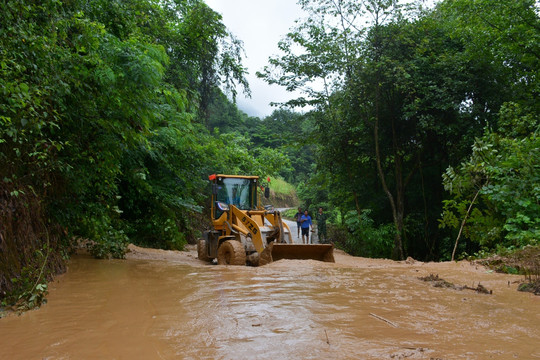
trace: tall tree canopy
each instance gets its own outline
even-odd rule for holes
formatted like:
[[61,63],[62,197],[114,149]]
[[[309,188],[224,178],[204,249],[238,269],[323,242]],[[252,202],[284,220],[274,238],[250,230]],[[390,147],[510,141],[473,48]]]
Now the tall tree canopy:
[[210,100],[220,86],[234,95],[238,84],[249,92],[242,63],[242,44],[229,33],[218,14],[200,0],[57,1],[51,0],[30,3],[20,0],[11,0],[0,3],[3,19],[0,25],[0,107],[1,251],[0,293],[14,288],[13,280],[29,268],[30,288],[19,287],[18,295],[29,294],[44,280],[49,270],[58,270],[71,245],[79,239],[89,240],[94,255],[101,257],[122,257],[128,241],[155,247],[180,248],[199,231],[199,213],[206,200],[206,176],[216,171],[236,171],[273,176],[286,161],[259,161],[255,157],[270,154],[261,150],[254,151],[235,138],[213,135],[206,130]]
[[434,10],[425,11],[418,7],[402,6],[396,1],[350,1],[304,0],[299,2],[309,14],[307,21],[299,23],[279,44],[284,55],[269,59],[270,64],[259,76],[271,83],[277,83],[291,90],[302,89],[308,97],[291,100],[288,105],[312,105],[316,125],[314,141],[318,149],[318,167],[328,180],[328,191],[342,193],[334,197],[334,206],[354,210],[359,218],[368,209],[379,225],[391,221],[394,225],[393,258],[403,258],[407,255],[428,258],[438,258],[450,249],[450,234],[441,230],[438,225],[438,218],[442,211],[442,202],[447,196],[441,183],[441,177],[448,165],[455,165],[468,155],[470,147],[486,126],[496,126],[505,102],[517,101],[537,116],[537,105],[534,99],[538,89],[537,78],[538,10],[534,1],[518,1],[509,6],[503,1],[480,1],[470,0],[441,2]]

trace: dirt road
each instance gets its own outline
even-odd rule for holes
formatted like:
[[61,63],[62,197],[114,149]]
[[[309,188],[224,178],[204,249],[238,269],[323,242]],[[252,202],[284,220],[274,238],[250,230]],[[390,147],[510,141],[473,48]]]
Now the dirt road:
[[[0,320],[0,359],[535,359],[540,357],[540,297],[516,291],[518,276],[496,274],[466,262],[440,263],[398,262],[351,257],[336,251],[336,264],[305,260],[283,260],[259,268],[206,265],[196,258],[196,251],[182,252],[151,250],[132,247],[127,260],[102,261],[79,255],[71,261],[68,272],[50,286],[49,302],[38,310]],[[493,291],[493,295],[435,287],[417,278],[436,273],[442,278],[457,285],[475,286],[479,283]]]

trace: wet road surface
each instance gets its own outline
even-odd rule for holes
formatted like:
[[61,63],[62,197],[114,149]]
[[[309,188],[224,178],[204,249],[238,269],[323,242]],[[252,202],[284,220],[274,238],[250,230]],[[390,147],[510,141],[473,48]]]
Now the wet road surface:
[[[50,285],[49,301],[41,309],[0,319],[0,359],[540,359],[540,297],[516,291],[518,276],[496,274],[465,262],[436,264],[355,258],[336,252],[336,264],[309,260],[283,260],[260,268],[207,265],[197,260],[195,252],[184,253],[134,248],[128,260],[95,260],[85,256],[77,256],[70,263],[69,272]],[[433,287],[417,278],[434,273],[455,284],[473,286],[479,282],[493,291],[493,295]]]

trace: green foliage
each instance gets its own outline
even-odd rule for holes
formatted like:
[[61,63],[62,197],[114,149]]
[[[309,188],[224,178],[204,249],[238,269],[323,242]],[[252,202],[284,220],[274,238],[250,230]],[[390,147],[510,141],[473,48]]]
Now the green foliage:
[[520,107],[509,102],[501,111],[500,132],[487,129],[483,137],[476,140],[470,158],[462,163],[458,170],[449,167],[444,177],[445,188],[455,197],[445,202],[445,208],[440,226],[458,227],[475,193],[481,194],[466,225],[465,237],[491,250],[497,246],[510,247],[520,247],[537,244],[540,236],[540,194],[538,185],[540,181],[540,140],[538,133],[540,123],[529,115],[521,115]]
[[[280,109],[262,120],[247,116],[233,104],[238,85],[248,94],[241,42],[225,28],[220,15],[199,0],[41,1],[8,0],[1,3],[0,48],[0,191],[30,208],[29,193],[37,199],[35,209],[45,208],[44,223],[62,229],[66,237],[88,239],[96,257],[123,257],[129,240],[147,246],[181,249],[196,237],[200,224],[195,220],[208,198],[206,175],[217,172],[279,177],[297,186],[305,207],[313,212],[322,205],[333,223],[342,222],[350,236],[346,246],[354,253],[366,256],[388,256],[405,251],[416,257],[445,258],[462,222],[468,216],[459,250],[470,254],[480,249],[515,248],[539,242],[540,214],[538,114],[539,29],[538,6],[534,0],[465,0],[443,1],[431,11],[410,12],[393,1],[358,2],[354,1],[302,0],[299,4],[311,14],[278,44],[284,55],[273,57],[260,76],[268,82],[303,91],[302,97],[290,101],[288,105],[312,105],[306,115]],[[18,296],[33,304],[42,303],[46,290],[44,277],[33,278],[40,254],[33,254],[19,283]],[[43,238],[26,240],[43,246]],[[441,228],[436,225],[442,211]],[[374,21],[365,24],[366,14]],[[220,91],[223,87],[233,101]]]
[[[61,227],[69,238],[89,240],[92,254],[99,258],[124,257],[128,240],[151,246],[181,249],[197,232],[193,217],[205,202],[205,177],[223,164],[220,160],[225,144],[208,133],[204,127],[194,123],[199,113],[204,119],[210,92],[222,85],[234,95],[238,84],[248,92],[244,69],[241,63],[242,44],[225,29],[220,16],[199,0],[158,2],[150,0],[107,1],[103,0],[62,2],[54,0],[31,3],[20,0],[9,0],[0,4],[3,19],[0,26],[0,178],[12,196],[25,200],[23,191],[30,189],[46,209],[45,223]],[[279,153],[260,149],[249,153],[243,144],[241,150],[246,169],[272,173],[283,164],[287,166],[287,159]],[[234,163],[235,146],[225,151],[229,157],[227,164]],[[42,239],[27,239],[32,244]],[[261,155],[261,163],[252,157]]]
[[443,180],[445,187],[453,196],[445,204],[441,225],[456,229],[465,218],[466,211],[477,193],[478,198],[464,227],[465,239],[489,249],[521,246],[538,241],[537,198],[538,169],[534,164],[538,162],[538,155],[534,148],[538,146],[538,104],[534,94],[539,90],[538,71],[539,67],[538,44],[539,31],[538,4],[529,0],[521,0],[512,2],[479,0],[444,2],[439,6],[440,14],[450,26],[452,37],[464,39],[464,59],[474,64],[476,71],[474,83],[478,84],[476,92],[472,93],[465,110],[477,115],[487,107],[493,110],[485,117],[491,122],[484,128],[484,135],[476,139],[472,148],[472,153],[455,171],[453,167],[448,168]]
[[260,168],[259,173],[276,176],[284,171],[291,169],[291,162],[288,156],[278,149],[262,147],[257,149],[254,155],[256,159],[259,170]]
[[[164,2],[163,7],[166,11],[169,26],[164,29],[160,26],[155,37],[168,51],[172,63],[167,74],[167,80],[177,88],[188,90],[188,99],[198,101],[198,114],[201,122],[210,127],[209,120],[211,108],[210,104],[217,88],[221,85],[230,93],[234,99],[237,93],[236,86],[240,85],[246,94],[250,93],[248,84],[245,78],[247,71],[243,66],[241,61],[243,53],[242,43],[230,33],[222,22],[222,17],[200,0],[176,1],[171,0]],[[182,21],[178,22],[178,16]]]
[[315,214],[321,206],[324,208],[330,222],[333,222],[336,217],[338,209],[335,209],[329,202],[328,195],[333,189],[329,188],[327,180],[324,176],[324,174],[318,173],[314,173],[310,179],[299,184],[297,188],[298,193],[303,202],[303,209],[307,209],[311,214]]
[[284,218],[291,219],[291,220],[295,218],[294,217],[298,210],[295,208],[290,208],[292,209],[288,209],[282,212],[282,215]]
[[290,166],[288,157],[277,149],[267,148],[254,148],[249,138],[236,132],[215,135],[217,136],[207,144],[207,148],[214,160],[215,164],[213,172],[217,173],[221,172],[231,174],[250,174],[257,175],[265,179],[268,176],[277,176],[282,169]]
[[110,227],[105,230],[98,231],[98,236],[94,236],[97,240],[88,244],[88,250],[93,256],[99,259],[108,259],[113,258],[120,259],[124,258],[127,251],[128,239],[126,235],[121,230],[117,230],[111,227]]
[[[23,291],[18,297],[16,304],[17,311],[21,312],[39,307],[47,302],[46,297],[48,293],[48,285],[46,281],[43,281],[31,289],[26,291]],[[23,282],[19,285],[17,281],[13,281],[18,287],[23,289],[27,287],[28,283]],[[22,275],[24,277],[27,275],[23,272]],[[6,304],[10,302],[8,298]]]
[[47,278],[49,274],[43,271],[48,257],[45,253],[49,250],[45,249],[35,251],[35,260],[40,266],[25,266],[18,277],[11,279],[15,290],[9,293],[2,301],[2,306],[6,306],[13,305],[17,311],[24,311],[34,309],[46,303],[46,297],[48,293],[48,289]]
[[[431,11],[398,5],[395,1],[370,2],[307,0],[299,3],[311,15],[300,23],[279,44],[282,54],[269,59],[269,65],[258,75],[270,83],[304,91],[310,97],[291,100],[288,105],[311,105],[315,108],[308,116],[315,121],[306,137],[315,143],[316,165],[311,171],[310,180],[299,186],[300,197],[308,204],[327,203],[341,215],[353,210],[359,215],[367,207],[378,224],[393,222],[397,231],[393,254],[402,257],[405,251],[418,258],[437,258],[445,255],[453,234],[445,227],[442,232],[437,223],[443,205],[456,211],[454,218],[446,216],[444,221],[454,224],[461,222],[474,195],[458,199],[447,199],[440,179],[448,165],[459,164],[469,153],[470,147],[488,123],[496,129],[507,111],[503,104],[511,102],[521,107],[523,119],[511,125],[522,129],[538,116],[538,106],[534,96],[538,91],[538,13],[533,0],[519,0],[510,6],[504,1],[444,1]],[[492,182],[490,200],[473,209],[469,219],[477,227],[464,229],[473,242],[462,245],[469,250],[474,250],[475,245],[493,243],[503,231],[518,234],[524,244],[536,236],[534,216],[521,212],[508,221],[500,214],[494,215],[492,207],[500,206],[503,192]],[[310,86],[316,78],[325,85],[316,90]],[[527,197],[527,191],[512,194]],[[371,22],[363,22],[367,14]]]
[[[451,28],[452,36],[464,39],[465,55],[474,62],[478,71],[475,81],[483,85],[482,91],[471,95],[484,97],[485,104],[490,107],[496,103],[497,107],[508,101],[512,101],[534,109],[538,113],[538,103],[533,95],[538,89],[538,83],[540,40],[538,9],[538,2],[533,0],[517,0],[510,2],[502,0],[460,0],[456,1],[445,1],[440,4],[440,13]],[[480,102],[474,106],[483,106]]]
[[306,126],[306,118],[299,114],[285,110],[276,110],[269,116],[262,119],[250,117],[243,113],[222,94],[217,90],[210,107],[209,126],[217,134],[232,136],[225,134],[235,133],[244,137],[244,141],[253,149],[249,152],[257,159],[258,167],[271,168],[267,174],[262,170],[258,171],[265,175],[278,175],[292,183],[296,183],[301,179],[305,179],[310,170],[310,165],[313,161],[313,154],[305,145],[305,133],[302,128]]
[[[317,144],[316,153],[319,172],[306,188],[313,192],[318,184],[329,191],[324,196],[308,196],[319,202],[330,202],[344,214],[353,208],[359,213],[361,208],[372,208],[380,222],[395,221],[401,237],[404,231],[405,205],[408,199],[407,185],[416,174],[420,162],[435,163],[448,153],[443,146],[437,146],[437,135],[448,136],[451,129],[456,142],[468,140],[452,128],[438,123],[439,118],[449,122],[456,118],[458,107],[449,105],[449,101],[460,102],[464,94],[462,85],[455,86],[463,77],[460,66],[448,67],[447,54],[455,53],[457,47],[450,43],[448,49],[442,46],[445,33],[432,29],[436,24],[427,21],[415,23],[404,18],[404,12],[393,2],[362,3],[347,1],[338,4],[323,0],[302,1],[302,6],[311,13],[309,20],[299,25],[282,43],[283,57],[270,60],[271,65],[287,75],[275,77],[269,66],[261,76],[271,83],[275,82],[293,89],[300,87],[318,77],[327,85],[322,92],[308,91],[316,108],[311,117],[313,125],[309,132]],[[368,26],[360,21],[366,13],[378,20]],[[292,51],[295,45],[302,47],[306,54],[297,57]],[[430,172],[429,185],[440,182],[438,174]],[[395,243],[396,253],[403,253],[401,241]],[[434,41],[427,43],[425,34],[433,34]],[[440,191],[440,185],[433,190]]]
[[260,122],[259,118],[250,117],[239,109],[218,87],[213,89],[208,110],[208,127],[212,132],[218,129],[220,133],[238,132],[247,136],[254,136],[255,131],[254,130]]
[[392,251],[393,241],[395,234],[395,229],[392,224],[388,224],[376,226],[373,219],[370,218],[371,210],[363,210],[359,217],[355,210],[348,212],[345,216],[345,223],[350,233],[345,242],[345,250],[352,255],[359,256],[381,258],[390,258]]

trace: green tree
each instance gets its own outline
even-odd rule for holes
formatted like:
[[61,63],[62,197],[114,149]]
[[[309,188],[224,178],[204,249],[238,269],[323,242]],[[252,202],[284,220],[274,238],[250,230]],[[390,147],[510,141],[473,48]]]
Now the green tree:
[[208,110],[208,129],[212,132],[216,129],[218,129],[220,133],[237,132],[248,135],[253,134],[253,129],[257,127],[260,122],[260,119],[256,117],[251,117],[242,111],[238,109],[237,105],[226,96],[219,88],[215,87],[210,102]]
[[443,1],[438,8],[440,19],[446,23],[451,32],[451,36],[463,39],[464,53],[472,66],[476,67],[474,81],[481,86],[481,91],[471,92],[472,105],[485,117],[485,107],[490,108],[492,115],[490,122],[495,126],[498,119],[498,110],[506,102],[510,100],[538,112],[540,107],[534,96],[538,91],[538,79],[540,51],[540,20],[538,16],[540,8],[538,2],[533,0],[518,0],[510,2],[499,0],[492,1],[482,0]]
[[540,127],[538,117],[523,113],[521,107],[516,104],[509,103],[502,108],[499,122],[500,128],[497,132],[486,127],[485,134],[476,140],[472,148],[472,153],[469,159],[461,163],[458,169],[448,168],[444,177],[445,188],[453,195],[452,199],[446,201],[441,226],[447,226],[458,230],[451,259],[455,257],[461,235],[467,239],[487,250],[498,248],[518,248],[527,245],[537,245],[540,234],[540,194],[538,186],[540,178],[540,140],[538,134]]
[[314,157],[313,146],[311,143],[310,135],[312,131],[313,121],[307,116],[284,109],[274,110],[272,114],[259,121],[254,129],[251,133],[253,143],[258,147],[266,147],[282,151],[290,159],[291,167],[283,167],[280,173],[281,177],[292,183],[296,184],[307,179],[311,170],[311,165],[315,162]]
[[198,102],[198,112],[202,122],[208,126],[209,114],[209,107],[216,87],[223,86],[228,93],[235,99],[237,92],[237,85],[241,86],[246,94],[250,94],[249,86],[245,77],[247,71],[242,64],[243,50],[243,43],[229,32],[223,23],[221,15],[210,8],[202,0],[169,0],[163,5],[168,11],[168,24],[171,32],[158,40],[168,51],[172,64],[167,74],[167,80],[178,88],[188,90],[188,95]]
[[[18,285],[22,294],[31,294],[42,285],[50,271],[59,271],[73,239],[83,238],[90,241],[94,255],[101,257],[123,257],[128,240],[151,246],[179,248],[196,235],[196,223],[192,220],[206,200],[204,177],[219,167],[234,167],[264,173],[279,172],[280,166],[289,164],[280,152],[261,149],[247,151],[249,140],[237,144],[212,135],[196,121],[200,109],[205,113],[210,91],[222,86],[234,95],[238,84],[247,86],[241,61],[241,45],[223,26],[220,16],[200,1],[168,1],[138,0],[116,1],[43,1],[38,3],[10,0],[0,4],[3,20],[0,26],[0,146],[0,205],[2,217],[0,235],[2,239],[9,238],[9,252],[0,269],[0,293],[14,288],[10,278],[28,277]],[[19,226],[11,208],[24,210],[27,226]]]
[[[292,100],[289,105],[315,105],[318,164],[328,175],[329,187],[334,194],[328,197],[361,215],[364,208],[373,209],[372,215],[378,225],[390,221],[395,226],[394,258],[404,258],[406,251],[415,256],[437,257],[440,238],[444,236],[436,226],[444,194],[439,178],[448,164],[456,164],[467,154],[470,145],[488,123],[495,123],[500,106],[514,93],[531,107],[530,94],[536,86],[535,44],[511,45],[511,39],[525,41],[524,33],[534,33],[538,17],[531,16],[532,2],[524,1],[506,11],[501,1],[496,3],[496,11],[488,12],[488,2],[473,1],[445,2],[428,13],[400,6],[394,1],[370,1],[366,2],[307,0],[300,3],[310,14],[309,20],[296,27],[279,45],[285,55],[269,60],[270,64],[261,75],[269,82],[286,86],[289,90],[303,89],[310,98]],[[315,79],[320,79],[320,92],[305,86]],[[529,25],[521,25],[518,36],[512,29],[520,18]],[[470,3],[473,10],[463,17],[462,12]],[[526,49],[526,55],[517,57],[517,48]],[[500,48],[493,50],[493,41],[502,42]],[[295,55],[294,47],[303,48],[301,55]],[[363,22],[366,15],[371,21],[367,26]],[[522,80],[528,85],[518,86]],[[509,67],[515,61],[516,67]]]
[[[480,65],[485,71],[477,74],[476,83],[486,83],[481,91],[471,92],[469,111],[476,114],[484,113],[489,122],[482,137],[476,139],[470,156],[459,165],[448,169],[443,183],[453,197],[446,202],[442,225],[454,227],[458,233],[453,244],[452,259],[458,252],[471,251],[469,246],[465,249],[459,240],[462,235],[471,244],[490,250],[500,246],[521,246],[528,243],[533,243],[537,226],[530,210],[534,211],[536,194],[529,183],[535,180],[535,166],[525,165],[537,159],[537,154],[530,148],[536,144],[537,122],[539,110],[535,95],[538,91],[540,21],[538,17],[538,5],[536,1],[521,0],[510,3],[502,1],[459,1],[442,3],[439,10],[446,23],[453,24],[451,36],[464,38],[464,55],[471,63]],[[525,169],[521,168],[517,161],[523,162]]]

